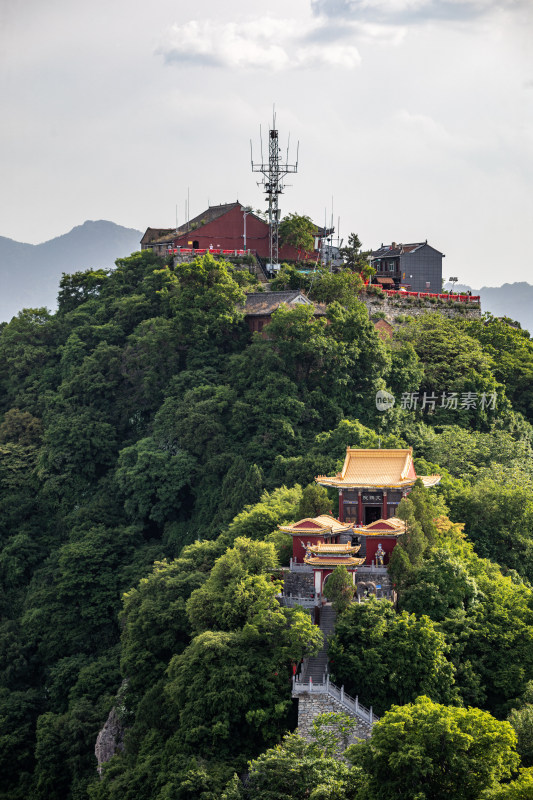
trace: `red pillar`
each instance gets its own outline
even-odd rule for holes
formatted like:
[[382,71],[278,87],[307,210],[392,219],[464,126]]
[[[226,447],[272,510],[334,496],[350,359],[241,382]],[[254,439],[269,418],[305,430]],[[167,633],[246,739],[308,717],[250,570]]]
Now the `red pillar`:
[[388,513],[387,502],[387,492],[384,491],[383,494],[382,519],[386,519],[388,518],[387,513]]
[[339,491],[339,520],[340,522],[344,522],[344,508],[343,495],[343,491],[341,488]]

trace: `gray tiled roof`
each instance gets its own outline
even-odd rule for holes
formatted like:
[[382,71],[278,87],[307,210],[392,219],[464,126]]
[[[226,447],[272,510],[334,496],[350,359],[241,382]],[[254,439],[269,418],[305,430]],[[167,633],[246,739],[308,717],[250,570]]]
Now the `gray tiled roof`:
[[[292,305],[298,297],[303,298],[306,305],[313,305],[315,309],[315,315],[325,315],[325,305],[312,303],[300,290],[293,290],[289,291],[251,293],[247,295],[244,307],[244,314],[247,316],[260,316],[269,315],[283,304]],[[297,304],[301,304],[301,299]]]
[[371,253],[373,258],[384,258],[398,256],[408,253],[413,252],[417,249],[427,244],[427,242],[419,242],[421,243],[398,244],[394,247],[391,245],[383,245],[379,248]]

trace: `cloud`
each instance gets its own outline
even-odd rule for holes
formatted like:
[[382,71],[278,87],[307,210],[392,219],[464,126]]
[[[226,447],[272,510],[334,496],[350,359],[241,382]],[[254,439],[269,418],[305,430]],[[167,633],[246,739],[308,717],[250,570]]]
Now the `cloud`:
[[518,11],[528,7],[530,0],[311,0],[312,11],[315,16],[338,19],[405,24],[435,20],[466,21],[483,17],[493,12]]
[[316,19],[302,20],[265,17],[251,21],[219,23],[211,20],[199,21],[193,20],[172,27],[168,42],[159,48],[158,53],[163,55],[166,62],[236,69],[254,69],[279,71],[288,69],[332,67],[351,70],[357,67],[361,59],[354,41],[355,28],[351,31],[325,20]]

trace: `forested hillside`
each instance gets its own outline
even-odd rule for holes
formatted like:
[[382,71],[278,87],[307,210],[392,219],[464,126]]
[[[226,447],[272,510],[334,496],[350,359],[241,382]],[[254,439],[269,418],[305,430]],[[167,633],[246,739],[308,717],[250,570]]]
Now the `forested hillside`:
[[[0,799],[5,800],[206,800],[246,798],[335,798],[482,798],[529,798],[533,781],[528,769],[517,778],[517,766],[533,767],[533,467],[533,344],[528,334],[495,319],[451,321],[434,314],[403,320],[392,341],[382,342],[345,276],[323,275],[313,288],[315,298],[328,301],[327,318],[314,316],[310,305],[275,312],[266,338],[250,334],[240,309],[251,276],[209,256],[173,267],[147,251],[117,261],[116,269],[70,274],[60,282],[57,313],[28,309],[0,328]],[[336,514],[336,497],[309,486],[317,474],[333,474],[343,462],[346,447],[413,446],[419,472],[444,476],[437,491],[417,486],[401,509],[408,531],[391,565],[399,596],[397,609],[384,600],[353,605],[340,616],[331,652],[336,677],[384,716],[374,741],[353,747],[346,762],[337,761],[319,735],[314,745],[284,734],[296,726],[290,688],[291,665],[318,648],[318,633],[306,612],[278,605],[279,566],[287,557],[287,537],[276,532],[278,524],[331,508]],[[124,749],[97,775],[95,740],[113,706],[125,733]],[[384,413],[375,407],[378,389],[391,391],[398,402]],[[445,777],[435,767],[439,758],[449,759]]]

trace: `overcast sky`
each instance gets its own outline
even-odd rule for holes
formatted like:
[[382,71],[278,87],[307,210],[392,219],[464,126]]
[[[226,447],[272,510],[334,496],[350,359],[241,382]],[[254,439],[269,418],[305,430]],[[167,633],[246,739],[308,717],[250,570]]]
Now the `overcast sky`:
[[280,200],[281,211],[307,214],[320,223],[339,216],[341,237],[356,230],[365,246],[425,240],[446,254],[444,272],[476,287],[532,279],[533,204],[533,0],[291,0],[249,1],[181,0],[0,0],[0,97],[1,111],[0,235],[35,244],[57,236],[88,219],[107,219],[128,227],[169,226],[183,222],[188,186],[191,216],[214,204],[236,200],[264,209],[264,198],[250,169],[250,137],[258,153],[259,125],[267,130],[275,102],[281,143],[301,141],[299,171]]

